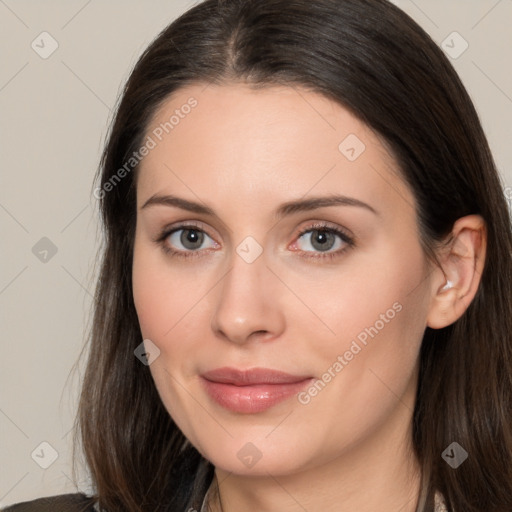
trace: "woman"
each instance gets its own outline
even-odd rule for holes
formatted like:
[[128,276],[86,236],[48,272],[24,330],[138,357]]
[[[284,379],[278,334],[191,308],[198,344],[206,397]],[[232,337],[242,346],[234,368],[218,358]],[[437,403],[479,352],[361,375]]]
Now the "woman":
[[[503,190],[475,109],[453,68],[435,43],[404,13],[385,0],[205,0],[166,28],[140,58],[125,88],[104,153],[99,185],[93,193],[100,201],[106,239],[96,299],[89,360],[82,391],[77,427],[96,491],[93,497],[72,495],[78,502],[68,510],[174,511],[307,510],[506,512],[512,510],[512,232]],[[43,510],[34,501],[13,510]]]

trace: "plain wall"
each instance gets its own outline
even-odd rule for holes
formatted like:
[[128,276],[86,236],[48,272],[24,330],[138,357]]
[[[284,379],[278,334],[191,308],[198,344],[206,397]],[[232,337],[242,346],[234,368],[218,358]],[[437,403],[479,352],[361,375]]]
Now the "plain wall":
[[[7,0],[0,2],[0,133],[2,180],[0,191],[0,221],[2,237],[2,261],[0,277],[0,305],[2,324],[2,356],[0,360],[0,506],[38,497],[78,491],[71,479],[71,429],[77,403],[80,373],[70,373],[83,345],[94,286],[96,253],[99,243],[96,200],[92,195],[93,179],[116,98],[138,56],[163,27],[196,2],[182,0],[124,1],[49,1]],[[476,104],[505,186],[512,186],[512,2],[508,0],[398,0],[394,2],[420,23],[440,46],[446,39],[454,52],[460,52],[463,42],[451,33],[458,32],[470,46],[452,61]],[[84,472],[78,490],[88,492],[89,484]],[[46,470],[40,467],[52,461],[53,449],[59,456]],[[51,38],[59,44],[55,52],[43,59],[55,44]]]

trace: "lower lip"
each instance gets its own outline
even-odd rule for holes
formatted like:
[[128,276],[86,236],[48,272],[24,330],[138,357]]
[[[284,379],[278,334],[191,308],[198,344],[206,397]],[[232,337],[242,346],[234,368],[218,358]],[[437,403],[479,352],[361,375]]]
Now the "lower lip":
[[311,378],[294,383],[272,384],[261,384],[238,386],[230,384],[214,382],[201,378],[204,386],[207,392],[212,399],[220,405],[229,410],[240,413],[256,413],[264,411],[298,393],[308,384],[314,379]]

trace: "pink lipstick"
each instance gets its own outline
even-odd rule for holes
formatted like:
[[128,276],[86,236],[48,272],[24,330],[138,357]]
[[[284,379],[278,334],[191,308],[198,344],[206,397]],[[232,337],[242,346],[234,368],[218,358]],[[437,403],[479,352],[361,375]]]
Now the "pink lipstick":
[[300,376],[265,368],[254,368],[247,370],[239,370],[235,368],[225,367],[207,371],[201,375],[201,381],[210,398],[220,405],[232,411],[240,413],[255,413],[262,412],[296,394],[314,379],[310,376]]

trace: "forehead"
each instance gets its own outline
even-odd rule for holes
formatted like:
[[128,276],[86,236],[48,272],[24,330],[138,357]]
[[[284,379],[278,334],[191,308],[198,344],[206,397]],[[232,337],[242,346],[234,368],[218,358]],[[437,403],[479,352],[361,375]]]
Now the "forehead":
[[400,198],[410,205],[414,202],[411,192],[399,176],[396,163],[379,136],[341,105],[315,92],[296,87],[274,86],[256,89],[244,84],[212,85],[198,84],[179,89],[161,105],[147,128],[146,135],[152,148],[140,163],[137,188],[138,206],[153,193],[182,192],[189,197],[211,198],[213,194],[220,204],[228,202],[244,207],[255,202],[262,205],[306,195],[335,192],[356,196],[365,201],[376,197],[393,202]]

